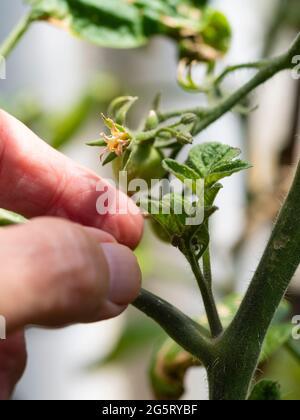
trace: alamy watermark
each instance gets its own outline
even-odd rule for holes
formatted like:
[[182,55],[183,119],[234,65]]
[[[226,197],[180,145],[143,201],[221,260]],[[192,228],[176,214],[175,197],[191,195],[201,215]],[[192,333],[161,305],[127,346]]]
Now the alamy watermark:
[[297,315],[292,318],[292,324],[296,325],[295,326],[292,331],[292,336],[294,340],[300,340],[300,315]]
[[299,80],[300,78],[300,55],[297,55],[293,57],[292,62],[295,66],[292,70],[292,78],[296,80]]
[[[205,215],[204,196],[204,179],[199,179],[195,180],[185,179],[183,183],[179,185],[177,180],[161,179],[153,179],[147,182],[143,179],[134,179],[128,182],[128,175],[126,171],[121,171],[119,175],[119,179],[118,183],[112,180],[107,183],[100,181],[97,185],[96,189],[99,194],[96,204],[97,213],[102,216],[108,215],[125,214],[136,214],[140,213],[140,208],[153,215],[161,214],[166,215],[172,214],[177,215],[183,215],[185,225],[192,226],[199,225],[203,223]],[[132,200],[124,200],[124,193],[130,196]]]
[[5,340],[6,338],[6,321],[5,317],[0,315],[0,340]]
[[6,61],[4,57],[0,55],[0,80],[5,80],[6,78]]

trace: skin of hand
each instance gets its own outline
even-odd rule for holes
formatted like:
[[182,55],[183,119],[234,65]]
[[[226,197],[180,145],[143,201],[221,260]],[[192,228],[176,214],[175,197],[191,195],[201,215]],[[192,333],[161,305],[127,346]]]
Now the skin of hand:
[[[0,110],[0,207],[17,212],[31,219],[25,225],[1,228],[0,233],[0,315],[5,317],[7,324],[7,340],[0,340],[0,400],[9,398],[16,384],[23,374],[26,363],[26,350],[23,327],[30,325],[53,327],[62,327],[70,324],[94,322],[118,316],[138,296],[141,283],[141,273],[136,259],[132,251],[140,240],[143,230],[143,218],[137,211],[131,212],[134,205],[125,195],[114,190],[112,186],[92,172],[75,163],[50,147],[13,117]],[[96,202],[99,195],[99,185],[117,197],[118,213],[101,216],[96,211]]]

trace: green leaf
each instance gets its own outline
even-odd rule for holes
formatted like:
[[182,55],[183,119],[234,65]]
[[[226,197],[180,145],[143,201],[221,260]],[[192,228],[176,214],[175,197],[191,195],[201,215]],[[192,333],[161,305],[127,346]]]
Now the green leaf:
[[192,148],[187,159],[186,164],[188,166],[193,170],[198,173],[199,176],[205,180],[205,186],[210,187],[223,178],[228,177],[237,172],[250,168],[251,165],[243,161],[235,159],[241,153],[240,149],[235,148],[219,143],[203,143],[205,144],[198,145]]
[[183,243],[191,243],[195,248],[199,248],[200,254],[202,255],[208,245],[209,239],[209,235],[205,224],[208,219],[218,208],[213,207],[200,209],[200,207],[194,206],[190,201],[185,199],[180,194],[166,194],[162,200],[147,199],[141,200],[140,204],[142,208],[149,212],[154,220],[159,223],[169,237],[172,244],[181,249]]
[[[230,41],[230,35],[227,30],[229,26],[226,17],[220,13],[205,7],[205,2],[184,0],[179,1],[151,0],[136,0],[132,1],[124,0],[24,0],[33,7],[32,15],[33,19],[47,20],[51,23],[56,24],[84,39],[97,45],[110,48],[135,48],[146,44],[150,38],[156,35],[168,36],[178,42],[186,39],[184,30],[189,31],[193,38],[191,53],[195,50],[194,46],[200,39],[203,44],[208,45],[218,53],[224,53]],[[203,13],[195,9],[195,4],[203,9]],[[190,55],[189,47],[186,54]]]
[[204,15],[203,22],[203,28],[202,32],[204,40],[207,44],[213,47],[218,51],[225,53],[229,49],[231,37],[231,29],[229,24],[227,20],[223,14],[218,11],[213,10],[209,8]]
[[20,215],[10,211],[4,209],[0,209],[0,226],[5,226],[17,224],[22,224],[28,221],[27,220],[27,219]]
[[205,200],[205,205],[208,206],[212,206],[214,203],[217,196],[219,192],[223,187],[223,185],[219,183],[218,183],[213,186],[209,188],[205,188],[204,190]]
[[107,146],[107,142],[103,139],[100,138],[100,139],[90,141],[85,144],[92,147],[105,147]]
[[249,398],[249,400],[254,401],[276,401],[281,400],[281,389],[280,385],[276,382],[268,380],[262,380],[255,385]]
[[165,159],[163,162],[163,166],[165,170],[169,172],[179,179],[180,181],[184,183],[186,179],[195,181],[199,180],[199,176],[196,171],[195,171],[188,166],[183,164],[178,163],[176,160],[170,159]]
[[105,166],[110,163],[116,159],[117,159],[117,155],[113,152],[110,152],[104,160],[103,159],[102,165]]

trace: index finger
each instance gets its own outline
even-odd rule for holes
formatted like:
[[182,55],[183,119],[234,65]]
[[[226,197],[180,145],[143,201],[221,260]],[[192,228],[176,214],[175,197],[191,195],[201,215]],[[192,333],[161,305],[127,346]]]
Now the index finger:
[[[4,111],[0,110],[0,206],[30,218],[47,215],[62,217],[84,225],[99,228],[112,234],[120,243],[133,248],[137,245],[141,237],[143,229],[143,219],[127,196],[117,190],[107,182],[91,171],[77,164],[52,148],[40,139],[24,125]],[[96,205],[99,196],[104,189],[109,190],[109,195],[117,201],[116,212],[99,215]]]

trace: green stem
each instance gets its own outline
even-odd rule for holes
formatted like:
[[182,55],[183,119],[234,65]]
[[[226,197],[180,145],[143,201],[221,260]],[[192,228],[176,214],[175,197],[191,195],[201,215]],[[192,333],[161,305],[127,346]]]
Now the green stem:
[[223,336],[219,344],[219,356],[217,365],[212,365],[209,371],[211,399],[246,399],[253,376],[257,366],[262,345],[275,313],[300,262],[300,162],[289,194],[281,211],[268,244],[246,295],[234,320]]
[[230,66],[226,67],[224,71],[217,77],[216,78],[213,85],[217,86],[223,82],[223,81],[230,73],[235,72],[239,70],[246,69],[260,69],[267,65],[268,64],[268,60],[262,60],[262,61],[251,63],[244,63]]
[[211,344],[209,339],[207,330],[202,327],[169,303],[147,291],[142,290],[139,296],[133,304],[138,309],[157,322],[165,331],[168,335],[187,351],[202,361],[206,365],[210,364],[212,355]]
[[196,125],[194,129],[194,134],[198,134],[233,108],[252,91],[281,71],[292,68],[292,60],[293,56],[300,52],[300,33],[287,53],[269,60],[266,60],[265,64],[257,74],[244,85],[227,98],[223,99],[219,104],[212,108],[207,110],[206,115]]
[[207,284],[211,286],[212,284],[212,274],[211,265],[210,252],[209,245],[203,255],[203,270],[204,278]]
[[30,26],[34,19],[31,13],[30,13],[23,17],[13,30],[11,33],[2,44],[0,47],[0,57],[2,57],[7,58],[12,51],[23,36],[26,32]]
[[223,328],[221,322],[217,309],[212,290],[211,284],[209,284],[203,276],[197,260],[193,252],[186,246],[184,253],[189,263],[197,281],[203,300],[207,316],[211,331],[212,337],[215,338],[219,336],[223,332]]
[[[252,79],[227,98],[223,99],[220,103],[213,107],[207,109],[198,107],[174,111],[159,115],[160,121],[164,122],[172,118],[178,117],[185,113],[193,113],[199,117],[198,123],[196,123],[193,133],[194,135],[198,134],[210,125],[232,109],[253,90],[268,80],[281,71],[292,68],[293,64],[292,59],[295,55],[300,54],[300,35],[299,33],[292,45],[286,53],[278,57],[263,61],[259,63],[254,63],[253,66],[261,66],[260,70],[257,73]],[[249,67],[250,63],[245,65]],[[242,68],[242,65],[236,67]],[[225,69],[225,75],[228,73]],[[220,78],[224,78],[222,74]]]

